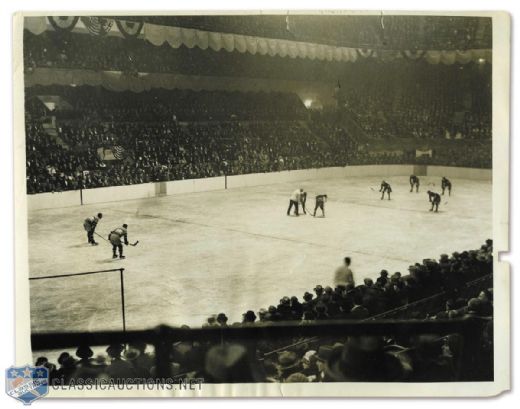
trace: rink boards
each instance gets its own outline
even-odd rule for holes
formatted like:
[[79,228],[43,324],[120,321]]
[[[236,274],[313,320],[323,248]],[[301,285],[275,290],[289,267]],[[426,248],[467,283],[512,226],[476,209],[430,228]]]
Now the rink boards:
[[28,195],[28,210],[48,209],[140,199],[180,194],[201,192],[267,185],[282,183],[346,177],[360,177],[379,176],[383,177],[396,176],[406,176],[412,174],[420,176],[444,176],[451,178],[488,181],[492,181],[492,170],[437,166],[405,165],[367,165],[361,166],[331,167],[327,168],[311,169],[215,177],[209,178],[150,183],[124,186],[119,186],[40,194]]

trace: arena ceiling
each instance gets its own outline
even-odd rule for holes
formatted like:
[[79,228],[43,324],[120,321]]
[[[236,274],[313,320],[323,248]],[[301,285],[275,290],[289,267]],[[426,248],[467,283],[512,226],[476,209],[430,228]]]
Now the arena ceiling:
[[131,16],[117,17],[135,21],[144,21],[149,23],[211,31],[317,43],[345,47],[360,47],[397,50],[430,49],[456,50],[475,49],[490,49],[492,45],[492,18],[478,17],[446,16],[376,15],[288,15],[263,15],[163,16]]

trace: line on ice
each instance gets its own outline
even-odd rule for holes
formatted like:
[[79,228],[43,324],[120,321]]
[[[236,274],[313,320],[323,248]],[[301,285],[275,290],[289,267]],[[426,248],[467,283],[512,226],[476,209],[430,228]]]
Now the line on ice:
[[[247,231],[226,227],[213,225],[199,222],[183,220],[184,219],[169,218],[164,216],[145,214],[140,213],[138,217],[145,217],[163,220],[173,223],[178,223],[190,225],[195,225],[201,227],[210,228],[218,230],[222,230],[268,239],[291,242],[301,244],[318,247],[340,250],[344,252],[378,257],[384,259],[406,262],[410,264],[415,264],[414,260],[368,252],[357,250],[351,250],[339,247],[331,246],[320,243],[311,242],[285,237],[275,236],[259,233]],[[135,215],[135,212],[118,209],[112,209],[114,211],[126,214]]]

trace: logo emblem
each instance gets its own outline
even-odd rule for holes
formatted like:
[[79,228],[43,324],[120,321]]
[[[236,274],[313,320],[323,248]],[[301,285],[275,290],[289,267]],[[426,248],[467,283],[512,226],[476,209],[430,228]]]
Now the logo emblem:
[[49,386],[49,373],[48,368],[41,366],[36,367],[29,365],[22,367],[11,367],[6,370],[6,391],[8,395],[22,402],[26,405],[30,405],[35,400],[43,397],[48,394]]

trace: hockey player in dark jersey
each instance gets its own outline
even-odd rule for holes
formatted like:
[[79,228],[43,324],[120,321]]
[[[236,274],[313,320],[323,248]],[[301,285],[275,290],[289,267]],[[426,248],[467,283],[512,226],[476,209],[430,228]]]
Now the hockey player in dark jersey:
[[387,193],[388,199],[389,201],[390,199],[390,194],[392,191],[390,184],[383,180],[381,184],[381,186],[379,192],[382,192],[381,200],[385,199],[384,198],[385,192]]
[[112,245],[113,254],[113,258],[117,258],[117,254],[116,250],[119,250],[119,258],[124,260],[125,256],[123,254],[123,243],[128,246],[128,242],[127,233],[128,225],[123,223],[122,227],[119,227],[110,232],[108,238]]
[[416,192],[418,192],[419,186],[420,185],[419,178],[415,175],[411,175],[410,178],[410,184],[411,188],[410,192],[413,192],[414,187],[416,188]]
[[438,208],[441,201],[441,196],[437,193],[430,191],[428,191],[429,199],[430,202],[432,206],[431,207],[430,211],[434,211],[434,207],[435,208],[435,212],[438,212]]
[[442,191],[442,195],[444,195],[445,191],[445,189],[448,189],[449,196],[451,196],[451,191],[452,185],[450,181],[445,177],[442,177],[441,184]]
[[327,195],[325,194],[320,194],[322,195],[317,195],[315,198],[315,207],[313,215],[314,218],[316,216],[316,212],[318,208],[321,209],[322,213],[322,217],[325,217],[324,207],[325,203],[327,200]]
[[92,245],[98,245],[98,244],[94,239],[94,235],[96,227],[99,221],[102,217],[102,213],[98,213],[97,216],[92,216],[85,219],[83,225],[84,228],[87,233],[88,243]]

